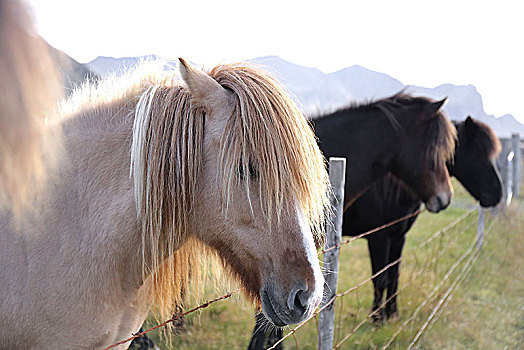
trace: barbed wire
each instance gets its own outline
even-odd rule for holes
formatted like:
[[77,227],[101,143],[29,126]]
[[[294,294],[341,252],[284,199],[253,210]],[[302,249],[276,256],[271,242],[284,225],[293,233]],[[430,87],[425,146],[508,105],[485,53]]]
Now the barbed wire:
[[429,294],[415,310],[411,316],[400,326],[390,339],[381,349],[387,349],[401,332],[403,331],[408,324],[412,322],[425,305],[431,300],[440,289],[446,281],[448,281],[451,275],[457,268],[472,252],[475,253],[476,241],[474,240],[466,251],[450,268],[444,276],[440,281],[433,289]]
[[[423,333],[437,320],[445,306],[446,306],[453,294],[460,286],[465,279],[471,269],[480,256],[480,251],[476,250],[472,256],[471,261],[466,264],[462,272],[460,273],[435,306],[425,322],[412,340],[408,346],[407,350],[413,349],[413,347],[418,341]],[[490,232],[494,225],[498,219],[498,215],[490,224],[490,225],[485,231],[486,237]]]
[[[274,350],[277,346],[299,330],[301,327],[315,317],[322,311],[334,302],[337,297],[343,296],[358,288],[387,269],[400,261],[400,258],[395,261],[389,264],[381,270],[371,277],[359,283],[358,285],[351,288],[343,293],[338,293],[321,307],[310,317],[299,324],[292,329],[283,337],[278,341],[266,350]],[[357,236],[351,238],[345,241],[331,247],[327,249],[323,249],[319,254],[319,255],[348,244],[356,240],[398,223],[408,219],[419,214],[425,210],[423,209],[419,209],[414,212],[399,218],[380,226],[365,232]]]
[[476,211],[478,209],[475,207],[469,210],[465,213],[449,224],[447,225],[443,228],[437,231],[426,240],[419,245],[418,248],[422,248],[423,247],[432,241],[439,236],[443,234],[444,234],[464,220],[467,217]]
[[341,246],[349,244],[358,239],[365,237],[383,229],[389,227],[406,220],[417,215],[418,215],[424,211],[424,209],[419,209],[411,213],[406,215],[375,228],[353,237],[337,244],[329,248],[322,250],[318,255],[328,252],[341,247]]
[[159,328],[164,327],[168,324],[173,322],[178,319],[196,311],[205,308],[214,303],[223,300],[230,298],[233,294],[239,292],[238,290],[231,292],[224,295],[208,301],[192,309],[187,311],[180,314],[174,315],[173,317],[162,323],[146,330],[135,334],[131,337],[109,346],[103,350],[107,350],[126,343],[143,336],[151,331]]
[[[410,274],[410,281],[403,283],[403,287],[398,289],[397,291],[387,298],[381,303],[379,308],[369,314],[341,340],[337,343],[334,349],[338,349],[341,345],[349,339],[369,320],[375,315],[389,302],[401,292],[411,285],[425,271],[432,265],[436,263],[445,253],[450,247],[453,244],[459,239],[462,234],[471,228],[474,223],[470,223],[467,227],[462,230],[460,235],[455,236],[454,239],[448,242],[447,246],[440,250],[439,254],[435,256],[421,268],[414,273]],[[402,261],[402,257],[391,263],[375,274],[370,278],[359,283],[360,286],[376,277],[392,266]],[[437,232],[441,234],[455,227],[459,223],[455,221],[451,224],[447,225],[447,230],[438,230]],[[465,215],[461,216],[463,221],[471,212],[469,212]],[[352,287],[347,291],[353,291],[356,287]],[[434,234],[430,237],[436,237]]]

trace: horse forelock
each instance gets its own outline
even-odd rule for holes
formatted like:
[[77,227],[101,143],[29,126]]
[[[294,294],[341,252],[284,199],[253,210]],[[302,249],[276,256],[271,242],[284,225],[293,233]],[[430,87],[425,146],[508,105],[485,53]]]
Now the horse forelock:
[[482,157],[486,159],[494,160],[500,152],[502,147],[500,142],[492,128],[491,128],[486,124],[478,120],[471,118],[472,125],[474,126],[474,134],[468,140],[464,130],[465,126],[465,122],[463,121],[457,124],[458,134],[458,141],[460,146],[465,141],[474,149],[478,152],[480,152]]
[[[316,142],[311,126],[292,100],[278,82],[264,71],[254,66],[245,64],[218,65],[208,74],[220,84],[234,93],[236,101],[232,116],[227,122],[222,138],[219,154],[220,174],[222,178],[222,187],[227,209],[229,188],[242,185],[239,175],[239,168],[246,175],[254,166],[259,189],[259,196],[264,214],[269,221],[275,215],[278,219],[282,209],[295,210],[295,205],[299,204],[314,232],[320,232],[327,206],[327,194],[328,184],[324,161]],[[245,177],[243,185],[249,192],[251,177]]]
[[[414,113],[414,118],[409,121],[408,127],[417,128],[423,133],[424,137],[427,157],[432,159],[435,164],[440,164],[452,158],[454,154],[455,146],[457,135],[456,129],[451,122],[445,115],[443,111],[439,111],[437,115],[429,118],[422,113]],[[428,98],[422,97],[416,97],[402,91],[384,100],[385,103],[397,107],[397,113],[401,113],[405,112],[407,108],[414,107],[422,111],[425,106],[436,102]]]
[[456,129],[448,118],[444,116],[441,111],[437,116],[431,119],[427,124],[427,136],[428,144],[427,153],[428,157],[433,156],[435,164],[442,164],[453,158],[454,154],[457,137]]

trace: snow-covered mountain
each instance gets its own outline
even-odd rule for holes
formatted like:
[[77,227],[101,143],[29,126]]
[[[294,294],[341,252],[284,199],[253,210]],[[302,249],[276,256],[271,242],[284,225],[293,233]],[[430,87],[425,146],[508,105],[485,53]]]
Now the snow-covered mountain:
[[[386,74],[373,71],[357,65],[353,66],[328,74],[324,73],[316,68],[309,68],[289,62],[277,56],[267,56],[253,59],[250,61],[264,66],[275,75],[295,97],[307,114],[315,115],[322,111],[328,111],[345,105],[366,102],[386,97],[403,90],[417,96],[424,96],[436,99],[448,98],[444,110],[451,119],[461,120],[470,115],[490,125],[495,131],[499,137],[508,137],[513,133],[520,133],[524,138],[524,125],[520,123],[512,116],[508,114],[500,117],[496,117],[485,113],[481,96],[473,85],[461,85],[445,84],[432,88],[413,86],[407,86],[398,80]],[[87,64],[91,69],[102,76],[112,72],[121,72],[126,69],[132,67],[145,58],[156,57],[155,56],[121,58],[99,57]],[[175,66],[176,62],[170,60],[170,65]]]
[[453,120],[463,120],[469,115],[484,122],[493,128],[499,137],[510,137],[512,133],[519,133],[524,138],[524,125],[520,123],[510,114],[499,117],[487,114],[484,110],[482,97],[473,85],[463,85],[443,84],[433,88],[405,85],[398,80],[386,74],[373,71],[357,65],[346,68],[329,74],[325,74],[315,68],[309,68],[294,64],[275,56],[256,58],[251,61],[265,66],[277,76],[290,92],[296,95],[306,113],[316,114],[320,111],[329,110],[349,104],[366,102],[390,96],[404,89],[415,96],[424,96],[436,99],[448,98],[443,111]]
[[354,66],[340,70],[334,73],[326,74],[315,68],[309,68],[294,64],[275,56],[267,56],[250,60],[252,62],[263,65],[281,81],[291,93],[295,95],[306,112],[315,114],[319,111],[331,110],[345,105],[378,99],[389,96],[403,89],[404,85],[399,81],[385,74],[375,72],[359,66]]
[[159,59],[159,57],[155,55],[147,55],[149,56],[130,57],[126,57],[116,58],[112,57],[100,56],[95,59],[87,64],[93,71],[101,75],[101,76],[105,76],[113,73],[119,75],[130,69],[131,69],[138,65],[142,61]]

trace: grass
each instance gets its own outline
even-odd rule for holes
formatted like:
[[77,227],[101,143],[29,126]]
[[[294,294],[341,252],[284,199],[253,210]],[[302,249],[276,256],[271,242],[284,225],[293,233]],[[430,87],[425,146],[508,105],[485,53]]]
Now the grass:
[[[501,217],[486,236],[483,249],[478,259],[462,284],[454,294],[435,323],[426,330],[414,348],[420,349],[521,349],[524,339],[524,253],[524,201],[515,199],[513,204]],[[447,232],[422,247],[419,246],[435,232],[449,224],[475,206],[474,201],[456,181],[454,187],[456,191],[452,206],[438,215],[423,212],[408,235],[402,261],[399,301],[400,320],[388,322],[381,327],[376,327],[366,319],[372,302],[372,286],[370,282],[353,292],[336,301],[336,317],[335,344],[342,340],[358,323],[363,325],[339,348],[344,349],[370,349],[383,347],[404,323],[411,317],[454,263],[468,248],[475,238],[477,218],[476,211]],[[188,316],[185,325],[179,335],[173,337],[171,346],[164,342],[156,332],[150,335],[161,349],[246,349],[249,342],[254,322],[254,306],[244,303],[238,294],[229,300],[217,303],[202,311]],[[339,293],[370,277],[371,271],[366,240],[358,240],[342,248],[340,258]],[[420,310],[392,342],[389,349],[405,349],[424,322],[461,267],[460,265],[450,278]],[[316,319],[313,319],[283,344],[286,349],[317,349]],[[205,292],[206,298],[212,299],[235,288],[227,283],[219,286],[209,283]],[[148,323],[153,326],[156,322],[149,317]],[[441,255],[437,263],[428,263]]]

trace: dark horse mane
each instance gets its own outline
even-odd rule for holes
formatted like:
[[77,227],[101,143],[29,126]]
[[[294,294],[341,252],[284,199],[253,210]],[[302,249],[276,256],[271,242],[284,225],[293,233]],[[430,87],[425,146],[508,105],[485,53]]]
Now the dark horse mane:
[[[435,163],[442,159],[446,161],[452,158],[455,146],[456,136],[456,131],[452,124],[440,110],[435,118],[427,119],[427,113],[423,113],[424,109],[433,105],[437,101],[424,97],[416,97],[402,90],[394,95],[378,100],[368,102],[353,104],[339,108],[335,112],[318,115],[312,118],[316,122],[323,120],[340,118],[344,116],[359,114],[371,115],[370,111],[380,111],[387,117],[393,128],[396,132],[400,133],[408,131],[412,127],[416,127],[423,123],[427,123],[427,127],[423,129],[424,137],[427,141],[427,155],[433,155]],[[407,123],[401,123],[398,118],[410,109],[415,111],[418,109],[422,113],[412,113],[416,117]]]
[[[477,152],[481,156],[492,160],[501,152],[501,144],[494,132],[489,126],[482,122],[468,116],[465,121],[454,121],[453,123],[461,136],[458,140],[459,143],[467,143],[471,151]],[[473,128],[476,130],[472,133],[468,132],[468,128]]]

